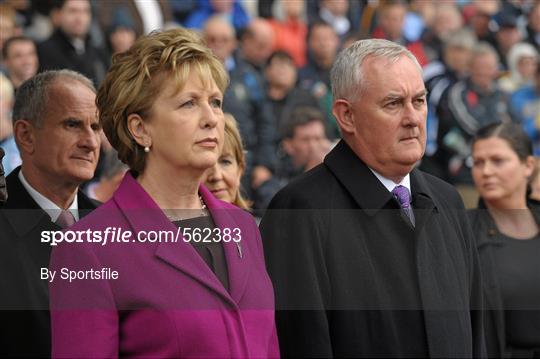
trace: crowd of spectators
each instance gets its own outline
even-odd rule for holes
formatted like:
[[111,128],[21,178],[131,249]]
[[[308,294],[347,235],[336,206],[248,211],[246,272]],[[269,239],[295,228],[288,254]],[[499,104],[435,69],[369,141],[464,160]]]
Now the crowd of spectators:
[[[84,74],[100,85],[114,55],[128,50],[138,36],[155,30],[181,26],[196,29],[229,72],[230,84],[224,96],[224,110],[236,119],[246,152],[246,165],[242,182],[243,189],[256,208],[263,209],[275,192],[293,177],[319,163],[340,134],[332,112],[332,98],[329,72],[339,51],[356,40],[366,38],[384,38],[404,45],[417,57],[424,70],[424,79],[428,92],[428,128],[426,153],[419,167],[457,186],[469,206],[474,195],[471,172],[470,142],[480,127],[495,122],[515,122],[521,124],[533,142],[536,155],[540,155],[540,0],[184,0],[0,0],[0,145],[5,151],[4,165],[7,174],[20,163],[13,139],[10,115],[14,94],[22,83],[40,71],[67,68]],[[100,160],[93,182],[86,187],[90,194],[109,180],[114,179],[125,172],[104,136]]]

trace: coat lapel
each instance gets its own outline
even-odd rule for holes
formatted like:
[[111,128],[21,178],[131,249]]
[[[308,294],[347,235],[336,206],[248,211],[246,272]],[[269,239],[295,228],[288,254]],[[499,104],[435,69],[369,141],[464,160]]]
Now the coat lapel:
[[[465,348],[458,348],[461,338],[450,334],[471,326],[463,319],[469,315],[464,313],[468,305],[458,293],[460,285],[452,267],[451,257],[452,249],[449,249],[443,238],[433,238],[433,234],[427,229],[423,232],[424,228],[432,228],[437,225],[436,216],[440,215],[437,203],[423,173],[415,169],[411,173],[411,186],[413,193],[413,205],[417,214],[417,227],[415,231],[417,242],[417,267],[420,293],[424,310],[424,320],[430,357],[460,357],[469,349]],[[470,337],[472,333],[463,332],[462,337]]]
[[422,174],[417,170],[413,170],[410,175],[412,198],[412,204],[416,220],[415,231],[419,235],[434,212],[438,212],[438,208],[433,200],[433,196],[428,187]]
[[[129,171],[125,176],[121,184],[115,193],[113,198],[135,232],[146,231],[157,231],[162,230],[177,232],[177,227],[169,221],[163,212],[155,202],[133,177]],[[161,260],[178,270],[188,275],[221,296],[233,306],[237,306],[236,305],[229,294],[215,275],[192,246],[192,245],[184,241],[180,235],[176,243],[158,243],[154,254]]]
[[[230,288],[230,294],[237,304],[246,290],[248,280],[251,256],[246,245],[241,240],[238,244],[232,241],[228,242],[222,242],[226,258],[228,271]],[[202,184],[200,188],[200,193],[208,207],[210,211],[215,225],[223,230],[227,228],[231,231],[238,227],[244,232],[249,226],[241,220],[247,215],[237,208],[232,209],[226,207],[209,192]],[[242,233],[242,238],[245,238],[246,233]]]
[[341,183],[359,206],[363,210],[370,216],[373,216],[389,202],[392,198],[391,194],[364,163],[358,157],[342,139],[329,154],[324,158],[324,163]]
[[42,226],[48,222],[50,222],[50,217],[39,206],[32,198],[19,180],[18,175],[21,168],[19,165],[6,179],[9,197],[3,207],[4,212],[7,219],[17,235],[17,236],[22,237],[24,236],[34,229],[38,225]]

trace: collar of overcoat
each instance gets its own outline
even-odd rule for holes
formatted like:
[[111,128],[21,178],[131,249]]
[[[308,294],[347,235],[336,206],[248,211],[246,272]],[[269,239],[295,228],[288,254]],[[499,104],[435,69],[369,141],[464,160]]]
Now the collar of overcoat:
[[[324,163],[341,183],[359,206],[367,215],[373,216],[382,209],[398,209],[399,205],[392,195],[377,178],[363,161],[358,157],[344,140],[341,140],[325,158]],[[416,219],[415,231],[420,231],[425,224],[430,214],[434,211],[438,211],[437,201],[421,172],[415,169],[410,174],[412,198],[412,203]]]

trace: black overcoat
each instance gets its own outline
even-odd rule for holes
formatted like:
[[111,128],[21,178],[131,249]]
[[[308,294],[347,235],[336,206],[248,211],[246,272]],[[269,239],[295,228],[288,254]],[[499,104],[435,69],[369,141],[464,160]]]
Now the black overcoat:
[[416,222],[414,228],[390,193],[345,142],[341,141],[327,156],[322,164],[293,181],[276,195],[262,221],[261,227],[267,266],[275,288],[278,332],[282,356],[291,357],[484,357],[485,349],[481,310],[482,296],[478,258],[469,223],[461,199],[453,187],[438,179],[415,169],[410,174],[412,201]]

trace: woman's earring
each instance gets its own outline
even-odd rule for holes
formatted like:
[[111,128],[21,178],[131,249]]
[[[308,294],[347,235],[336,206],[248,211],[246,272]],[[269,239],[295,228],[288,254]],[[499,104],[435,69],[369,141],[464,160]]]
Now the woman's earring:
[[151,152],[150,151],[150,150],[149,146],[145,146],[144,148],[144,152],[147,153]]

